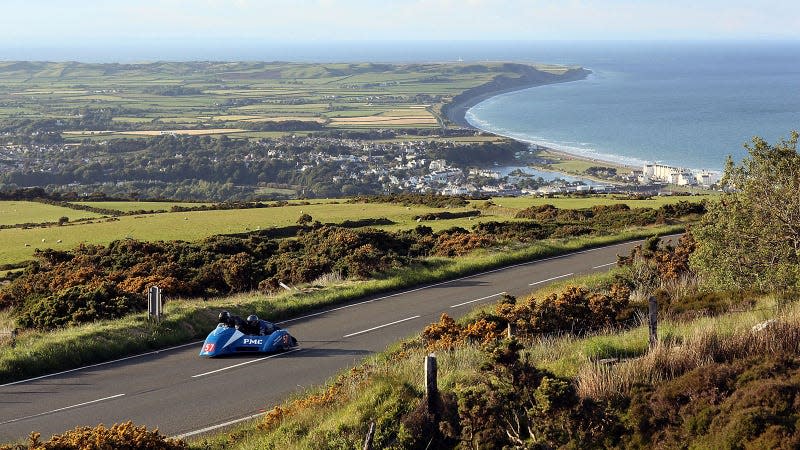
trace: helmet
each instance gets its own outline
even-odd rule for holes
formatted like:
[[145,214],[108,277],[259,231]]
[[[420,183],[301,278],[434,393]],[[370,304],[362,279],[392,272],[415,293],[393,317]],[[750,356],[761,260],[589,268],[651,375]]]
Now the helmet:
[[253,325],[257,324],[259,322],[259,318],[256,315],[252,314],[253,315],[249,315],[246,320],[248,324]]
[[223,311],[220,312],[218,318],[220,322],[227,321],[230,319],[230,315],[228,311],[223,310]]

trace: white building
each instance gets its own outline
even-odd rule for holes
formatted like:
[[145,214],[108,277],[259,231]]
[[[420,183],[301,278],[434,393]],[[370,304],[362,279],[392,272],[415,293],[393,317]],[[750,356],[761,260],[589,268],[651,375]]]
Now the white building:
[[643,168],[643,172],[640,180],[644,183],[651,181],[657,181],[680,185],[692,185],[696,184],[696,178],[690,170],[683,168],[679,168],[658,163],[652,164],[645,164]]
[[703,186],[707,187],[716,184],[720,179],[720,174],[715,172],[710,172],[705,170],[701,170],[695,174],[696,179],[697,183]]
[[443,171],[447,169],[447,164],[446,160],[442,159],[431,160],[429,167],[430,171],[434,172],[439,171]]

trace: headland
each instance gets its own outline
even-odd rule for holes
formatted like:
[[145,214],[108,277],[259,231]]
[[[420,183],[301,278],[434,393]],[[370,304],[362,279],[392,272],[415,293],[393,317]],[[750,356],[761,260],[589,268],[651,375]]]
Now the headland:
[[[537,70],[532,66],[517,65],[521,75],[517,78],[501,75],[482,85],[469,89],[454,97],[452,101],[442,108],[443,113],[451,123],[468,128],[478,128],[466,121],[466,114],[469,109],[481,102],[495,96],[543,85],[582,80],[593,72],[581,67],[568,68],[561,73],[556,73]],[[586,173],[586,169],[592,167],[599,167],[613,169],[618,172],[628,172],[635,167],[629,165],[578,155],[553,148],[536,144],[540,158],[535,162],[530,164],[538,169],[575,176],[594,178]]]
[[562,73],[558,74],[539,70],[532,66],[516,64],[508,66],[513,68],[519,73],[520,77],[512,77],[505,75],[499,75],[488,82],[476,87],[468,89],[460,94],[453,97],[452,101],[443,107],[442,111],[449,121],[459,126],[473,128],[466,120],[466,113],[470,108],[487,99],[501,94],[544,85],[585,79],[592,71],[581,67],[573,68],[568,68]]

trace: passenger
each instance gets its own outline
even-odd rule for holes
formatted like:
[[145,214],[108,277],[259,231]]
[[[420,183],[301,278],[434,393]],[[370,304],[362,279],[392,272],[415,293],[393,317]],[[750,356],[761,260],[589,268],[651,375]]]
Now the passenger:
[[246,326],[247,330],[246,334],[255,335],[262,335],[261,322],[255,314],[251,314],[251,315],[247,317]]

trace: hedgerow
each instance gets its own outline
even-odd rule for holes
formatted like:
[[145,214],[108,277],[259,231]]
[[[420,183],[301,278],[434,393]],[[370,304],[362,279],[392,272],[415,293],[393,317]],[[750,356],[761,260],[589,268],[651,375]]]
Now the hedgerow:
[[[392,232],[370,228],[353,228],[323,224],[304,216],[298,224],[279,231],[265,230],[242,234],[213,236],[196,242],[170,241],[146,242],[129,239],[114,241],[107,246],[82,244],[70,251],[46,250],[36,252],[34,262],[0,290],[0,309],[10,308],[18,326],[25,328],[49,329],[120,317],[146,308],[146,289],[156,284],[170,297],[210,297],[255,290],[271,292],[286,284],[296,285],[310,282],[326,274],[335,272],[346,278],[360,279],[418,261],[427,256],[461,256],[474,250],[517,242],[527,243],[548,238],[605,233],[609,226],[617,227],[619,223],[655,223],[661,212],[632,210],[623,205],[575,211],[540,207],[534,217],[555,217],[550,221],[485,222],[474,225],[472,231],[456,227],[436,233],[429,227],[419,225],[415,229]],[[413,201],[452,202],[454,198],[437,196],[410,196]],[[669,215],[695,210],[686,205],[662,213]],[[678,262],[656,262],[656,267],[669,268]],[[581,220],[569,223],[559,222],[567,216]],[[278,240],[277,235],[294,237]]]

